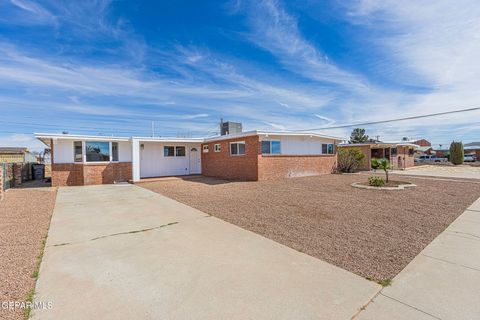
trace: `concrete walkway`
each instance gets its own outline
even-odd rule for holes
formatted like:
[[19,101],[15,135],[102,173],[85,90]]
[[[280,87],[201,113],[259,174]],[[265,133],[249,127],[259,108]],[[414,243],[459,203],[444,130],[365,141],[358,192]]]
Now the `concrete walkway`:
[[480,319],[480,199],[478,199],[442,233],[430,244],[401,272],[394,278],[392,286],[384,288],[376,298],[359,315],[356,319],[389,319],[393,320],[430,319]]
[[150,191],[133,185],[105,185],[101,186],[60,188],[36,288],[35,302],[53,302],[53,309],[33,311],[33,319],[350,319],[379,292],[380,286],[339,268],[289,248]]

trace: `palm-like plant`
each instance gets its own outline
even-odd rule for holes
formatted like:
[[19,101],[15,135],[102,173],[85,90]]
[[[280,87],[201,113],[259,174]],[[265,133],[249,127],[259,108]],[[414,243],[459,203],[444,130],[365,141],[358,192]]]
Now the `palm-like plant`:
[[385,170],[384,171],[386,175],[386,183],[390,182],[389,181],[388,169],[389,171],[390,167],[391,169],[389,161],[387,159],[383,159],[379,161],[379,168],[383,170]]

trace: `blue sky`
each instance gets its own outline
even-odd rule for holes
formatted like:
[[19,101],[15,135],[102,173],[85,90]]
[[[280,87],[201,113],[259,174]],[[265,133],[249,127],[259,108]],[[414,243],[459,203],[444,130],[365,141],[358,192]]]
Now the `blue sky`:
[[[149,137],[154,120],[156,133],[163,136],[204,136],[216,134],[220,118],[243,122],[245,129],[288,130],[315,128],[347,123],[387,119],[480,106],[480,19],[480,3],[476,1],[435,1],[426,6],[414,1],[265,1],[51,1],[3,0],[0,4],[0,145],[16,145],[39,149],[42,145],[33,139],[32,132],[68,132],[74,134],[96,134]],[[467,142],[480,140],[480,112],[469,113],[365,127],[368,134],[386,140],[398,140],[405,136],[426,138],[437,144],[446,144],[455,139]],[[331,135],[348,136],[351,129],[324,130]]]

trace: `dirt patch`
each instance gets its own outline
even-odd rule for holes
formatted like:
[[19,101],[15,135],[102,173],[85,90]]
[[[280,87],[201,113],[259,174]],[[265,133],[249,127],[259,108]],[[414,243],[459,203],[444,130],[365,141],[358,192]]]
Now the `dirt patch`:
[[195,179],[140,183],[141,186],[160,193],[246,229],[365,277],[376,279],[390,279],[399,272],[428,244],[471,204],[480,196],[480,184],[419,179],[402,177],[405,181],[417,184],[416,188],[401,191],[371,190],[352,188],[351,184],[365,179],[365,175],[326,175],[320,176],[256,182],[232,182],[204,177]]
[[[389,180],[389,181],[384,183],[382,186],[383,187],[397,187],[401,185],[411,185],[411,183],[409,182],[403,181],[399,181]],[[365,186],[369,186],[371,185],[367,182],[369,181],[361,181],[363,182],[358,182],[357,184]]]
[[[0,268],[1,272],[0,285],[0,301],[25,301],[29,293],[34,287],[35,281],[34,272],[37,266],[37,258],[41,253],[43,246],[43,241],[46,237],[55,201],[56,193],[55,189],[47,188],[39,189],[10,189],[5,194],[5,199],[0,202]],[[0,309],[0,319],[24,319],[25,310],[17,310],[13,311]]]

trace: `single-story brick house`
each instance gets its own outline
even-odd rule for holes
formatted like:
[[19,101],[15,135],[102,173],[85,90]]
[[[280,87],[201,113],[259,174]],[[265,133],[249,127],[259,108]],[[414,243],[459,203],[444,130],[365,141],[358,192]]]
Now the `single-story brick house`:
[[360,150],[365,156],[364,165],[359,169],[364,170],[371,170],[371,160],[375,158],[378,159],[388,159],[393,169],[403,169],[415,166],[414,165],[414,152],[419,146],[412,143],[403,141],[401,142],[379,142],[354,143],[356,144],[341,143],[337,146],[340,148],[355,148]]
[[168,176],[199,174],[229,179],[251,180],[253,181],[289,177],[305,176],[331,173],[336,164],[336,146],[344,139],[315,133],[302,133],[250,131],[205,138],[164,138],[91,136],[60,134],[35,134],[36,138],[52,149],[52,186],[75,185],[88,185],[130,181],[137,182],[144,178]]

